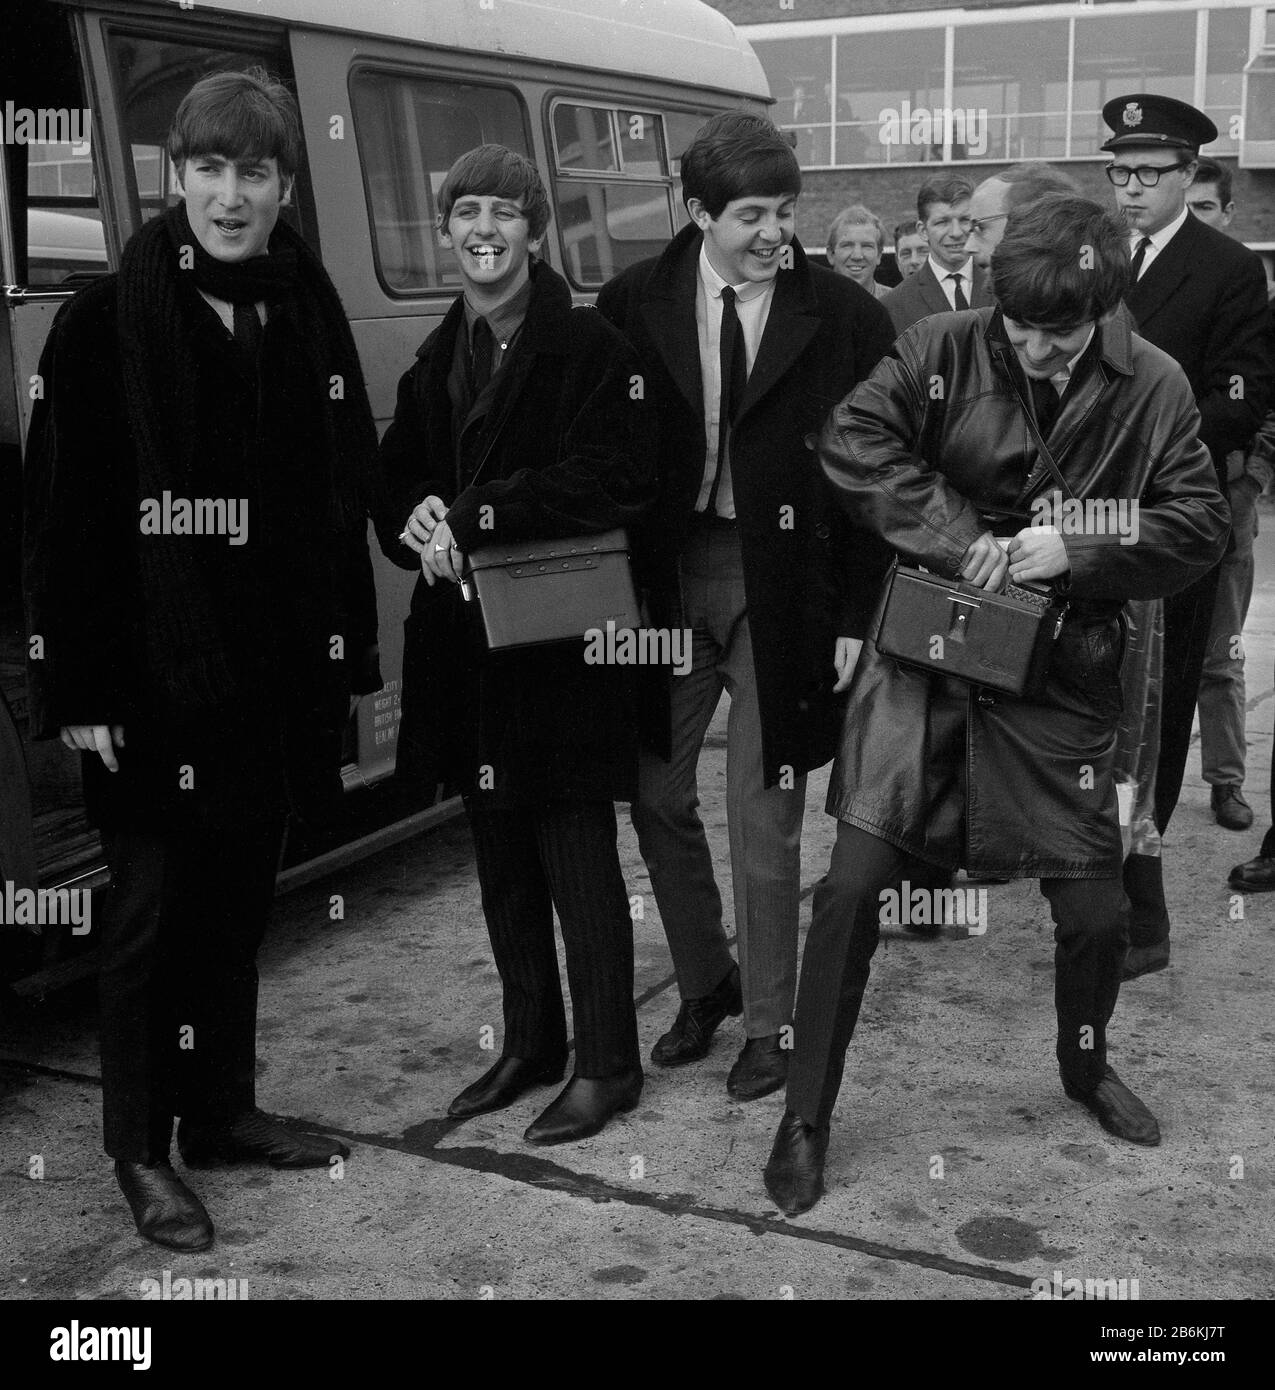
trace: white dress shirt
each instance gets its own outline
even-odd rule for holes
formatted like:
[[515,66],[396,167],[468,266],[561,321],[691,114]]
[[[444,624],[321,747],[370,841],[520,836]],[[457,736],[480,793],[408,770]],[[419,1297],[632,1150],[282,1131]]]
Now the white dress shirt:
[[[702,245],[697,279],[696,312],[706,434],[706,461],[704,477],[695,507],[702,512],[707,506],[716,471],[722,394],[720,348],[722,309],[721,291],[727,283],[716,271],[709,260],[706,247]],[[765,328],[774,291],[775,279],[764,282],[747,282],[732,286],[736,292],[736,313],[744,338],[747,368],[751,372]],[[727,451],[722,463],[722,478],[718,487],[715,510],[719,516],[733,519],[735,515],[731,478],[728,440]]]
[[1180,214],[1171,222],[1154,233],[1145,233],[1136,229],[1130,239],[1130,255],[1133,256],[1144,237],[1149,237],[1151,243],[1146,249],[1138,277],[1139,281],[1143,277],[1155,258],[1165,247],[1191,214],[1189,207],[1184,207]]
[[955,285],[947,276],[958,275],[961,280],[961,287],[966,299],[966,307],[973,307],[973,260],[971,256],[957,271],[947,271],[931,255],[928,259],[929,268],[938,280],[952,310],[956,310]]

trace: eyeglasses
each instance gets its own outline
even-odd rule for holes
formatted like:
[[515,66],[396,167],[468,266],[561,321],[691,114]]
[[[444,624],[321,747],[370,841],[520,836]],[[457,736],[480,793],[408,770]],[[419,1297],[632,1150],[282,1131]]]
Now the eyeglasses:
[[1136,174],[1139,183],[1145,187],[1153,187],[1157,185],[1162,174],[1188,167],[1190,161],[1180,162],[1165,166],[1140,166],[1133,168],[1113,164],[1107,166],[1105,172],[1110,182],[1117,187],[1123,187],[1128,184],[1131,174]]
[[982,236],[988,223],[996,220],[1000,220],[1008,217],[1008,211],[1007,213],[991,215],[985,218],[971,220],[969,224],[969,232],[974,235]]

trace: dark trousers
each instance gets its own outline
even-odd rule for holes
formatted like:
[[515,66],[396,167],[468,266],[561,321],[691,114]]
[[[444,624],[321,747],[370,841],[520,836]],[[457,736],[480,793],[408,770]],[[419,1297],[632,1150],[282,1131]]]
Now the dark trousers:
[[99,987],[105,1150],[115,1159],[151,1163],[168,1158],[174,1115],[204,1120],[224,1119],[254,1106],[255,1040],[258,982],[255,959],[269,916],[284,825],[278,820],[164,830],[124,828],[105,836],[112,881],[105,903]]
[[[911,861],[903,852],[875,836],[841,822],[826,877],[815,889],[811,927],[805,944],[795,1016],[795,1044],[787,1090],[787,1106],[811,1125],[828,1125],[841,1083],[846,1052],[855,1028],[879,935],[882,890],[899,887]],[[1118,880],[1046,879],[1039,881],[1055,922],[1055,1000],[1058,1022],[1057,1058],[1065,1083],[1089,1093],[1103,1077],[1106,1067],[1106,1025],[1114,1010],[1120,986],[1119,972],[1127,942],[1123,888]]]
[[[1156,772],[1155,815],[1158,830],[1164,835],[1178,801],[1188,756],[1203,667],[1208,648],[1220,570],[1219,565],[1182,592],[1164,600],[1165,625],[1160,743]],[[1169,939],[1170,921],[1165,900],[1161,856],[1128,855],[1124,867],[1124,887],[1130,902],[1129,940],[1134,947],[1149,947]]]
[[567,1030],[553,926],[555,906],[561,924],[572,1007],[576,1074],[584,1078],[601,1077],[640,1067],[634,998],[633,931],[617,848],[616,810],[609,801],[563,801],[516,809],[491,809],[478,796],[465,798],[475,847],[482,902],[497,969],[503,985],[504,1053],[515,1057],[557,1059],[567,1056]]

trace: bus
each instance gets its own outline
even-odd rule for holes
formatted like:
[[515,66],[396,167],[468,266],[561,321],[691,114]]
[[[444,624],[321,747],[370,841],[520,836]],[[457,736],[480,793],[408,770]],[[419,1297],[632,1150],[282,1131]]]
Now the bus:
[[[20,583],[21,462],[41,348],[58,306],[80,286],[115,267],[130,235],[176,199],[164,142],[178,102],[192,84],[213,71],[262,65],[287,83],[299,98],[305,149],[288,218],[324,261],[349,315],[379,428],[392,418],[397,380],[458,292],[459,276],[434,234],[438,190],[454,158],[482,142],[502,142],[534,159],[552,195],[553,219],[543,252],[584,303],[615,273],[662,248],[686,218],[676,196],[679,155],[703,120],[725,108],[767,109],[770,95],[761,65],[727,19],[698,0],[402,0],[116,0],[7,0],[0,91],[0,280],[0,663],[0,880],[34,876],[42,888],[101,888],[107,877],[99,839],[83,813],[78,754],[27,735],[26,650]],[[362,701],[347,730],[343,772],[350,824],[337,842],[290,841],[280,868],[282,889],[419,831],[455,810],[446,788],[408,793],[393,779],[403,632],[412,578],[382,559],[374,543],[384,689]],[[21,958],[0,968],[19,992],[36,994],[90,968],[61,927],[36,940],[4,927],[0,943]]]

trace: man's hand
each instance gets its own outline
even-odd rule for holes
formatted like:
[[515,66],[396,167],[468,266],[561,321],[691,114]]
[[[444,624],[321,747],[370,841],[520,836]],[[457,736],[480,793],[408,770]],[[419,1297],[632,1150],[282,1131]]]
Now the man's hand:
[[967,550],[960,572],[961,578],[972,585],[991,591],[996,591],[1002,586],[1009,563],[1006,553],[989,531],[979,536]]
[[848,688],[851,682],[864,644],[862,640],[840,635],[836,640],[834,663],[838,678],[832,693],[839,693]]
[[405,527],[399,538],[405,544],[419,554],[424,552],[438,523],[444,518],[448,509],[441,499],[434,495],[430,495],[416,507],[408,519]]
[[124,726],[95,725],[91,726],[63,726],[60,731],[61,742],[69,748],[89,752],[97,752],[108,769],[114,773],[120,768],[113,749],[124,747]]
[[441,519],[433,530],[431,542],[421,553],[422,569],[427,582],[431,587],[436,579],[445,579],[453,583],[459,583],[463,560],[462,554],[456,546],[448,523]]
[[1010,543],[1008,550],[1010,579],[1015,582],[1048,580],[1064,574],[1070,566],[1064,542],[1058,530],[1052,527],[1033,527],[1020,530]]

